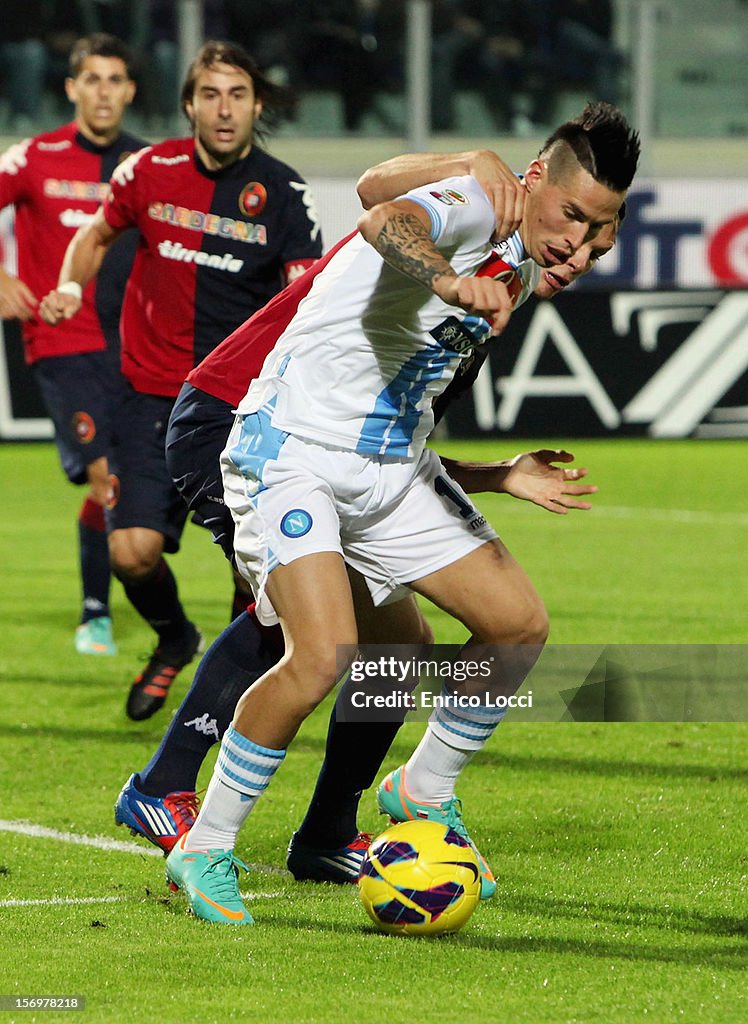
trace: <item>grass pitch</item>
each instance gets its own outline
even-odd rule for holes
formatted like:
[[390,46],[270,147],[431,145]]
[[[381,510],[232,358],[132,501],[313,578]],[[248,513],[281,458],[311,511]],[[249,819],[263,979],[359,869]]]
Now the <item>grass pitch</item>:
[[[460,781],[468,825],[498,875],[499,891],[458,935],[437,940],[386,937],[372,930],[353,889],[295,884],[284,870],[285,845],[303,814],[322,755],[327,716],[323,708],[307,722],[277,779],[243,832],[237,852],[256,867],[242,885],[258,925],[243,929],[213,927],[186,917],[182,898],[167,896],[160,857],[113,825],[112,805],[123,780],[149,758],[191,676],[184,672],[166,711],[141,724],[126,721],[123,700],[152,640],[115,586],[113,603],[120,654],[115,658],[82,658],[71,647],[78,603],[74,520],[81,495],[64,483],[50,445],[0,445],[3,515],[0,521],[2,714],[0,722],[0,995],[83,995],[88,1006],[79,1019],[96,1022],[290,1021],[313,1024],[394,1021],[527,1022],[732,1022],[746,1017],[745,724],[739,723],[505,724]],[[601,489],[592,512],[559,517],[502,496],[485,496],[479,503],[547,600],[555,643],[746,643],[746,566],[745,455],[742,443],[615,441],[570,444]],[[187,608],[212,639],[228,615],[229,580],[220,555],[203,531],[188,527],[182,553],[173,560]],[[496,458],[533,445],[450,443],[443,450],[473,458]],[[383,771],[406,759],[423,726],[403,729]],[[431,610],[439,641],[460,641],[460,627]],[[369,795],[362,801],[361,826],[377,833],[384,826]],[[2,1011],[1,1020],[53,1022],[64,1014]]]

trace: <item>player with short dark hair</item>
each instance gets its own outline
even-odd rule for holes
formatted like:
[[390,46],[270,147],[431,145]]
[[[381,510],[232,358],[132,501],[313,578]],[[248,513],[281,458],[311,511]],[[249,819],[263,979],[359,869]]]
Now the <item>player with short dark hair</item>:
[[[114,819],[168,852],[194,821],[198,805],[195,791],[198,771],[212,743],[221,741],[241,692],[283,654],[279,630],[262,629],[253,613],[239,617],[215,642],[200,664],[192,685],[149,764],[127,780],[117,800]],[[218,461],[243,381],[253,379],[262,367],[270,339],[248,328],[240,330],[190,375],[173,410],[167,442],[167,457],[173,477],[191,508],[205,518],[228,557],[233,558],[233,522],[224,504]],[[357,809],[362,792],[371,785],[398,728],[398,723],[338,723],[334,708],[328,732],[325,759],[307,815],[289,846],[288,866],[296,878],[341,883],[354,881],[369,837],[357,830]],[[365,206],[446,173],[469,173],[478,178],[487,194],[493,194],[500,234],[511,233],[518,211],[515,188],[518,180],[493,153],[478,153],[405,156],[368,170],[359,184]],[[575,483],[586,475],[586,470],[554,467],[552,462],[571,460],[569,453],[543,451],[483,466],[443,460],[449,472],[467,492],[504,491],[556,512],[590,506],[579,497],[596,489]],[[567,263],[544,271],[534,294],[539,298],[550,298],[591,268],[615,243],[618,218],[577,251]],[[390,627],[367,642],[394,642],[392,628],[401,642],[428,643],[430,630],[415,608],[401,601],[393,611]],[[441,417],[448,400],[471,386],[483,359],[476,359],[435,402],[436,419]]]
[[54,330],[38,316],[38,301],[55,285],[63,256],[77,229],[93,217],[107,192],[110,175],[125,157],[143,147],[144,141],[122,130],[123,116],[135,93],[128,49],[119,39],[101,32],[77,40],[71,52],[65,90],[75,109],[73,122],[15,145],[0,158],[0,206],[14,206],[19,273],[17,278],[0,269],[0,315],[22,320],[26,360],[32,365],[48,412],[54,424],[56,442],[63,469],[71,482],[89,487],[78,520],[83,599],[81,619],[75,633],[75,647],[81,654],[116,654],[109,607],[110,571],[104,512],[110,494],[107,458],[111,442],[112,416],[121,383],[119,368],[119,311],[134,251],[134,236],[121,240],[108,256],[97,283],[89,285],[82,293],[80,315],[72,322]]
[[[223,739],[210,787],[194,826],[176,843],[167,860],[167,875],[185,893],[196,916],[221,923],[252,923],[238,891],[233,850],[237,831],[269,784],[300,724],[333,686],[342,669],[335,656],[343,644],[353,653],[358,641],[353,594],[345,565],[364,576],[375,606],[385,606],[412,589],[459,619],[471,634],[465,658],[487,643],[497,652],[488,686],[502,694],[515,692],[536,660],[547,634],[547,615],[531,582],[463,492],[446,478],[437,457],[423,445],[433,424],[433,402],[475,350],[502,331],[512,311],[537,286],[541,268],[559,266],[615,219],[625,193],[598,180],[575,160],[560,174],[553,173],[569,147],[560,139],[530,165],[524,179],[527,193],[521,229],[496,252],[491,247],[496,217],[484,193],[471,177],[452,178],[415,189],[396,201],[381,203],[359,219],[360,232],[244,326],[250,334],[275,329],[278,341],[242,402],[222,458],[225,497],[234,518],[236,563],[252,583],[260,622],[281,621],[286,645],[286,656],[247,690]],[[453,789],[460,771],[493,733],[503,714],[494,703],[474,712],[435,712],[414,755],[378,787],[379,807],[394,819],[422,817],[445,822],[469,839]],[[635,137],[626,124],[624,130],[595,135],[594,157],[601,168],[612,151],[624,164]],[[496,890],[491,870],[479,854],[483,898]],[[479,272],[491,260],[490,277]]]
[[111,562],[133,606],[158,634],[157,647],[145,668],[131,686],[126,713],[135,720],[147,719],[164,704],[174,676],[198,653],[202,637],[181,606],[175,578],[162,554],[178,550],[187,510],[168,473],[164,458],[164,440],[171,407],[188,372],[242,321],[314,262],[321,252],[321,238],[309,187],[295,171],[270,155],[256,143],[256,128],[263,117],[271,119],[282,94],[263,77],[248,54],[235,44],[210,41],[201,48],[188,72],[182,101],[193,131],[191,138],[169,140],[141,151],[117,170],[101,213],[70,243],[57,286],[42,302],[42,313],[50,323],[59,323],[77,314],[80,304],[69,288],[90,282],[112,242],[131,225],[140,229],[140,241],[122,309],[122,369],[128,383],[120,406],[112,462],[118,485],[108,516]]

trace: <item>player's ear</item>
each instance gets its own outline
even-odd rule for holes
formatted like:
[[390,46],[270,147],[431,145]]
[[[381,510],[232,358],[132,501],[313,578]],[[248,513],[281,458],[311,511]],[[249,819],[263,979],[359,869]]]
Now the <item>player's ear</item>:
[[126,92],[126,103],[127,105],[131,104],[135,96],[137,89],[137,85],[135,81],[129,78],[128,82],[128,86]]
[[259,98],[255,100],[254,109],[254,119],[257,120],[261,115],[263,107],[263,101]]
[[543,180],[547,173],[547,164],[540,159],[536,159],[531,162],[526,171],[524,177],[524,181],[529,192],[540,182]]
[[76,98],[75,79],[71,77],[66,77],[65,82],[65,91],[67,99],[72,103],[76,103],[77,97]]

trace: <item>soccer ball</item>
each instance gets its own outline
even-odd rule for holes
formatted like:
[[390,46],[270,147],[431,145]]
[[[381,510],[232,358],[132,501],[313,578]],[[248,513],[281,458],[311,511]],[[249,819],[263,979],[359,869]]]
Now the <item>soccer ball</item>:
[[480,872],[476,854],[468,842],[451,828],[438,822],[419,820],[394,824],[375,839],[364,856],[358,882],[361,899],[368,914],[380,930],[393,934],[434,935],[456,931],[467,922],[480,900]]

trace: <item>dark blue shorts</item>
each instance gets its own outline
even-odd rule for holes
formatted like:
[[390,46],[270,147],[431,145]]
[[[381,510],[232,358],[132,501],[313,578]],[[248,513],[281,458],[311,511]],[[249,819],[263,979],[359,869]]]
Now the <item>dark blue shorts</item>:
[[230,512],[224,503],[222,481],[219,460],[234,421],[234,415],[229,404],[186,383],[176,400],[170,417],[166,440],[166,457],[169,473],[182,497],[194,514],[193,521],[209,529],[229,560],[233,560],[234,523]]
[[110,459],[110,472],[114,475],[115,503],[107,512],[107,527],[109,531],[137,527],[149,528],[163,534],[165,551],[172,553],[178,551],[188,509],[173,483],[166,463],[165,442],[168,421],[174,402],[173,398],[137,393],[125,382],[123,397],[117,408]]
[[108,350],[44,358],[34,364],[34,371],[48,413],[54,424],[55,438],[62,467],[69,480],[77,485],[87,483],[87,466],[103,456],[108,456],[111,445],[114,413],[124,382],[119,369],[118,355]]

